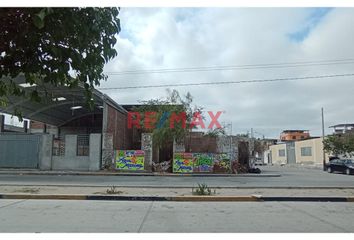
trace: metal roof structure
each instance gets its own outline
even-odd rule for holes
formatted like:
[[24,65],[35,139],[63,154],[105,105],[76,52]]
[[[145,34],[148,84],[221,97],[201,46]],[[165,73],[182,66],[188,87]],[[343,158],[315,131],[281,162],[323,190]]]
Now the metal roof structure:
[[[12,80],[26,91],[34,88],[39,92],[47,92],[50,96],[38,103],[30,100],[31,99],[15,96],[9,96],[9,103],[7,107],[0,107],[0,112],[6,113],[14,115],[16,108],[20,110],[24,118],[26,118],[59,127],[76,119],[93,114],[103,114],[104,102],[122,112],[127,112],[113,100],[106,95],[97,90],[93,91],[94,108],[92,109],[86,105],[85,92],[84,87],[78,86],[80,87],[71,88],[63,86],[54,86],[50,84],[46,84],[39,86],[26,84],[26,80],[24,76],[19,76]],[[8,81],[8,78],[2,78],[1,81]]]
[[328,127],[330,128],[345,127],[354,127],[354,123],[350,123],[346,124],[339,124],[331,126]]
[[307,132],[310,130],[283,130],[283,133],[287,133],[298,132]]

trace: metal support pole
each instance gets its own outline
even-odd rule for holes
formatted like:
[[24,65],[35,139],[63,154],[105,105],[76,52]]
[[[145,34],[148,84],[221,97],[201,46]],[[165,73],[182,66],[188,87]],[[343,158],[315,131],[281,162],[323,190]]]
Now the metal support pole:
[[233,158],[232,160],[233,155],[232,146],[232,121],[230,124],[230,173],[232,173],[232,162]]
[[24,133],[28,133],[28,120],[24,120],[23,123],[23,129]]
[[[324,141],[325,134],[324,121],[324,111],[322,106],[321,110],[322,120],[322,141]],[[322,148],[323,156],[323,170],[326,171],[326,161],[325,157],[324,144],[323,145],[323,150]]]
[[0,114],[0,133],[4,132],[5,122],[5,115]]

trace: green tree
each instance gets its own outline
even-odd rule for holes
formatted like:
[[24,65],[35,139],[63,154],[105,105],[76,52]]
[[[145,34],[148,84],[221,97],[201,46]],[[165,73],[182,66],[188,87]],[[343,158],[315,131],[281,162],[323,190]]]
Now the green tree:
[[[6,106],[8,102],[8,97],[13,95],[27,98],[39,102],[50,94],[46,91],[39,91],[36,86],[42,86],[47,83],[56,86],[65,86],[74,87],[80,85],[84,86],[87,102],[90,103],[93,88],[108,77],[103,72],[104,64],[117,55],[114,46],[117,40],[116,36],[120,31],[119,8],[0,8],[0,15],[1,22],[0,27],[0,106]],[[30,90],[21,88],[12,80],[21,74],[25,76],[27,83],[33,86]]]
[[217,128],[208,130],[205,134],[205,136],[216,137],[221,136],[225,136],[226,134],[225,128],[223,127],[221,128]]
[[[190,127],[195,113],[202,113],[202,108],[198,106],[192,104],[193,98],[190,93],[183,97],[180,96],[179,92],[175,90],[171,90],[167,89],[168,96],[163,99],[152,99],[147,101],[143,101],[141,106],[133,108],[133,111],[139,112],[142,116],[140,126],[144,126],[147,111],[148,112],[153,112],[157,113],[153,116],[149,116],[157,120],[153,127],[148,129],[144,127],[143,131],[152,133],[154,146],[161,148],[166,142],[170,142],[174,140],[179,141],[183,140],[184,138],[194,127]],[[174,122],[174,128],[170,128],[170,118],[173,113],[179,115],[182,113],[186,113],[186,124],[185,128],[181,122]],[[160,119],[164,119],[166,120],[160,123]]]
[[350,157],[354,156],[354,133],[345,133],[347,134],[339,135],[332,135],[325,138],[323,142],[324,144],[324,150],[328,153],[337,155],[341,155],[350,156]]

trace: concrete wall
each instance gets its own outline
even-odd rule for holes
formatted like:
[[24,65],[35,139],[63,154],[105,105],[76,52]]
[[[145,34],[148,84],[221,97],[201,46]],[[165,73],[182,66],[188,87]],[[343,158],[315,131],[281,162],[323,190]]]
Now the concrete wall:
[[[295,142],[296,159],[296,163],[315,164],[322,164],[323,162],[323,145],[322,138],[314,138],[316,139],[312,139],[300,141]],[[301,153],[301,148],[305,148],[303,147],[307,147],[311,148],[311,156],[302,156]],[[329,161],[329,157],[327,153],[325,154],[326,162]]]
[[[114,152],[113,145],[113,135],[109,133],[103,133],[102,136],[102,158],[101,167],[107,169],[114,168],[114,155],[113,150]],[[121,149],[116,149],[119,150]]]
[[216,153],[225,153],[229,154],[231,161],[236,161],[238,157],[238,139],[232,136],[220,136],[218,137],[217,138],[217,146]]
[[145,160],[144,167],[146,171],[152,171],[153,151],[153,145],[152,134],[150,133],[143,133],[142,136],[142,142],[141,151],[142,149],[145,153]]
[[53,170],[81,170],[88,171],[89,169],[89,156],[77,156],[77,135],[66,135],[65,138],[65,155],[63,156],[53,156],[52,167]]
[[89,171],[96,171],[100,170],[101,166],[101,157],[102,135],[100,134],[90,134],[90,140],[89,145],[90,143],[89,158]]
[[65,135],[65,156],[52,156],[53,139],[53,135],[49,134],[42,134],[41,137],[39,154],[40,170],[62,170],[85,171],[97,171],[100,169],[101,159],[101,134],[90,134],[89,147],[89,156],[77,156],[77,135]]
[[270,150],[266,150],[265,152],[264,150],[263,157],[263,163],[265,164],[269,164],[273,163],[271,161],[271,152]]
[[[279,145],[274,145],[270,146],[271,156],[273,165],[274,164],[285,164],[287,163],[286,148],[286,144],[277,144]],[[284,150],[285,152],[285,156],[279,156],[279,150]]]
[[40,170],[51,170],[52,164],[52,159],[53,139],[53,135],[51,134],[45,134],[41,135],[41,136],[39,152],[39,166]]
[[186,150],[185,145],[183,141],[178,141],[178,142],[174,140],[173,145],[173,153],[186,152]]

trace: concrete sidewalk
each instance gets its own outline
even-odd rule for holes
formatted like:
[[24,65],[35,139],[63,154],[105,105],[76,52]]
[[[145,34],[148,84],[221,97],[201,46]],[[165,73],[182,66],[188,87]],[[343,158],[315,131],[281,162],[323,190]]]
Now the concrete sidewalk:
[[[26,194],[39,195],[41,194],[50,195],[54,194],[59,195],[106,195],[129,196],[158,196],[162,197],[179,196],[192,196],[192,188],[159,188],[117,187],[112,186],[108,187],[95,187],[73,186],[39,186],[35,185],[31,186],[24,186],[2,185],[0,187],[0,194]],[[297,197],[301,196],[303,197],[320,196],[324,197],[333,196],[337,197],[350,196],[354,196],[354,189],[352,188],[335,189],[331,188],[211,188],[212,192],[214,196],[243,196],[260,195],[268,197],[276,196],[289,197]],[[111,190],[111,194],[106,192]]]
[[160,176],[183,177],[202,177],[200,176],[207,177],[280,177],[280,174],[272,173],[265,173],[255,174],[251,173],[235,174],[225,174],[203,173],[171,173],[149,172],[128,172],[106,171],[103,170],[101,171],[90,172],[86,171],[43,171],[35,169],[0,169],[0,174],[7,175],[67,175],[90,176]]

